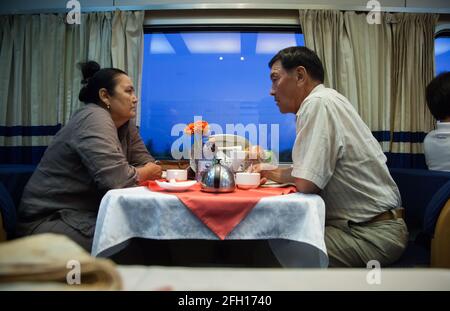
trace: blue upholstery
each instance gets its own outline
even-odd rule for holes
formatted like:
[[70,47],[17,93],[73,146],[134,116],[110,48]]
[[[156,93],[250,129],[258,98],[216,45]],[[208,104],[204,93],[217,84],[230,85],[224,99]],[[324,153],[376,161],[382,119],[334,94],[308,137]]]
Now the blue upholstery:
[[3,226],[6,232],[8,238],[13,236],[15,228],[16,222],[16,209],[10,195],[6,189],[0,181],[0,210],[3,220]]
[[415,232],[413,231],[423,230],[425,214],[426,210],[432,206],[430,204],[439,190],[450,180],[450,172],[433,171],[418,169],[407,169],[391,168],[390,172],[397,185],[399,188],[402,200],[402,205],[405,209],[405,220],[410,231]]
[[417,267],[428,267],[430,264],[430,250],[418,244],[413,241],[410,241],[405,251],[402,255],[400,259],[390,266],[392,268]]
[[13,202],[16,207],[19,205],[23,190],[26,184],[33,173],[36,167],[35,165],[10,165],[0,164],[0,181],[4,186],[12,198]]
[[19,204],[24,188],[37,166],[31,165],[0,165],[0,212],[2,213],[3,223],[8,239],[12,238],[14,234],[16,222],[16,210]]
[[405,169],[391,168],[390,171],[393,178],[398,185],[402,200],[402,205],[405,209],[405,221],[408,227],[410,234],[410,242],[405,252],[400,259],[393,267],[403,267],[428,266],[430,262],[430,240],[433,236],[435,226],[440,213],[445,203],[450,197],[450,172],[446,172],[417,169]]
[[429,237],[433,237],[437,221],[439,217],[441,210],[446,203],[450,198],[450,181],[443,185],[429,203],[426,209],[424,219],[423,230]]

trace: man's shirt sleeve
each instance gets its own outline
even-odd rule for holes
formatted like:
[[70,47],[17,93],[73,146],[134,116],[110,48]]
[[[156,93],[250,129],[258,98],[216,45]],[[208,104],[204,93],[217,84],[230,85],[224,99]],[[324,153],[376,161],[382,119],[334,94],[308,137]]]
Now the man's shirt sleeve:
[[307,106],[301,109],[297,121],[297,133],[292,153],[293,163],[292,177],[308,180],[312,182],[322,190],[333,175],[337,162],[341,158],[344,151],[344,145],[337,122],[333,117],[333,113],[327,103],[326,99],[320,98],[313,98],[302,104]]

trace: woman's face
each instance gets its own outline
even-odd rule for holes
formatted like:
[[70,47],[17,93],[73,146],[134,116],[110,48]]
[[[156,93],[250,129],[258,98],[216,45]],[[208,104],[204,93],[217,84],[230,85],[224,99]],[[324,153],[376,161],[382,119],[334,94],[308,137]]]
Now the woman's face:
[[127,75],[121,74],[115,77],[116,83],[113,95],[108,97],[106,104],[110,106],[109,110],[114,121],[118,124],[127,122],[130,119],[136,117],[136,106],[138,101],[133,84],[130,78]]

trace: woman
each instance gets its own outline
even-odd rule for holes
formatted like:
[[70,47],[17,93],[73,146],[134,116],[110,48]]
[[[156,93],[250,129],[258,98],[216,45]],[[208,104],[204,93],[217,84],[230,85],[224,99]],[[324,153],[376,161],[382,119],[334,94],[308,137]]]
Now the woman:
[[108,190],[134,186],[142,180],[161,178],[161,166],[155,164],[153,158],[146,149],[131,118],[136,116],[137,97],[131,80],[124,71],[112,68],[101,69],[97,63],[92,61],[81,65],[84,87],[80,90],[79,99],[86,105],[75,113],[67,124],[59,131],[50,144],[36,170],[24,190],[19,210],[19,221],[17,232],[19,236],[49,232],[64,234],[71,238],[87,250],[91,249],[97,214],[101,198]]

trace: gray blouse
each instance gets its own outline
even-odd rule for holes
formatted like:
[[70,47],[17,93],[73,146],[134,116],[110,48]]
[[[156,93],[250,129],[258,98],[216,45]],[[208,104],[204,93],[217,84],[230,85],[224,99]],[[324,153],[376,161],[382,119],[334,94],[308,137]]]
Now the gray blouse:
[[117,129],[110,115],[109,111],[95,104],[88,104],[75,113],[67,124],[59,131],[50,144],[37,168],[25,188],[18,211],[19,221],[18,228],[19,234],[30,234],[36,226],[48,219],[60,218],[67,224],[88,236],[92,236],[95,229],[95,222],[101,198],[108,190],[113,189],[135,186],[137,174],[136,168],[154,160],[147,150],[134,124],[129,122]]

